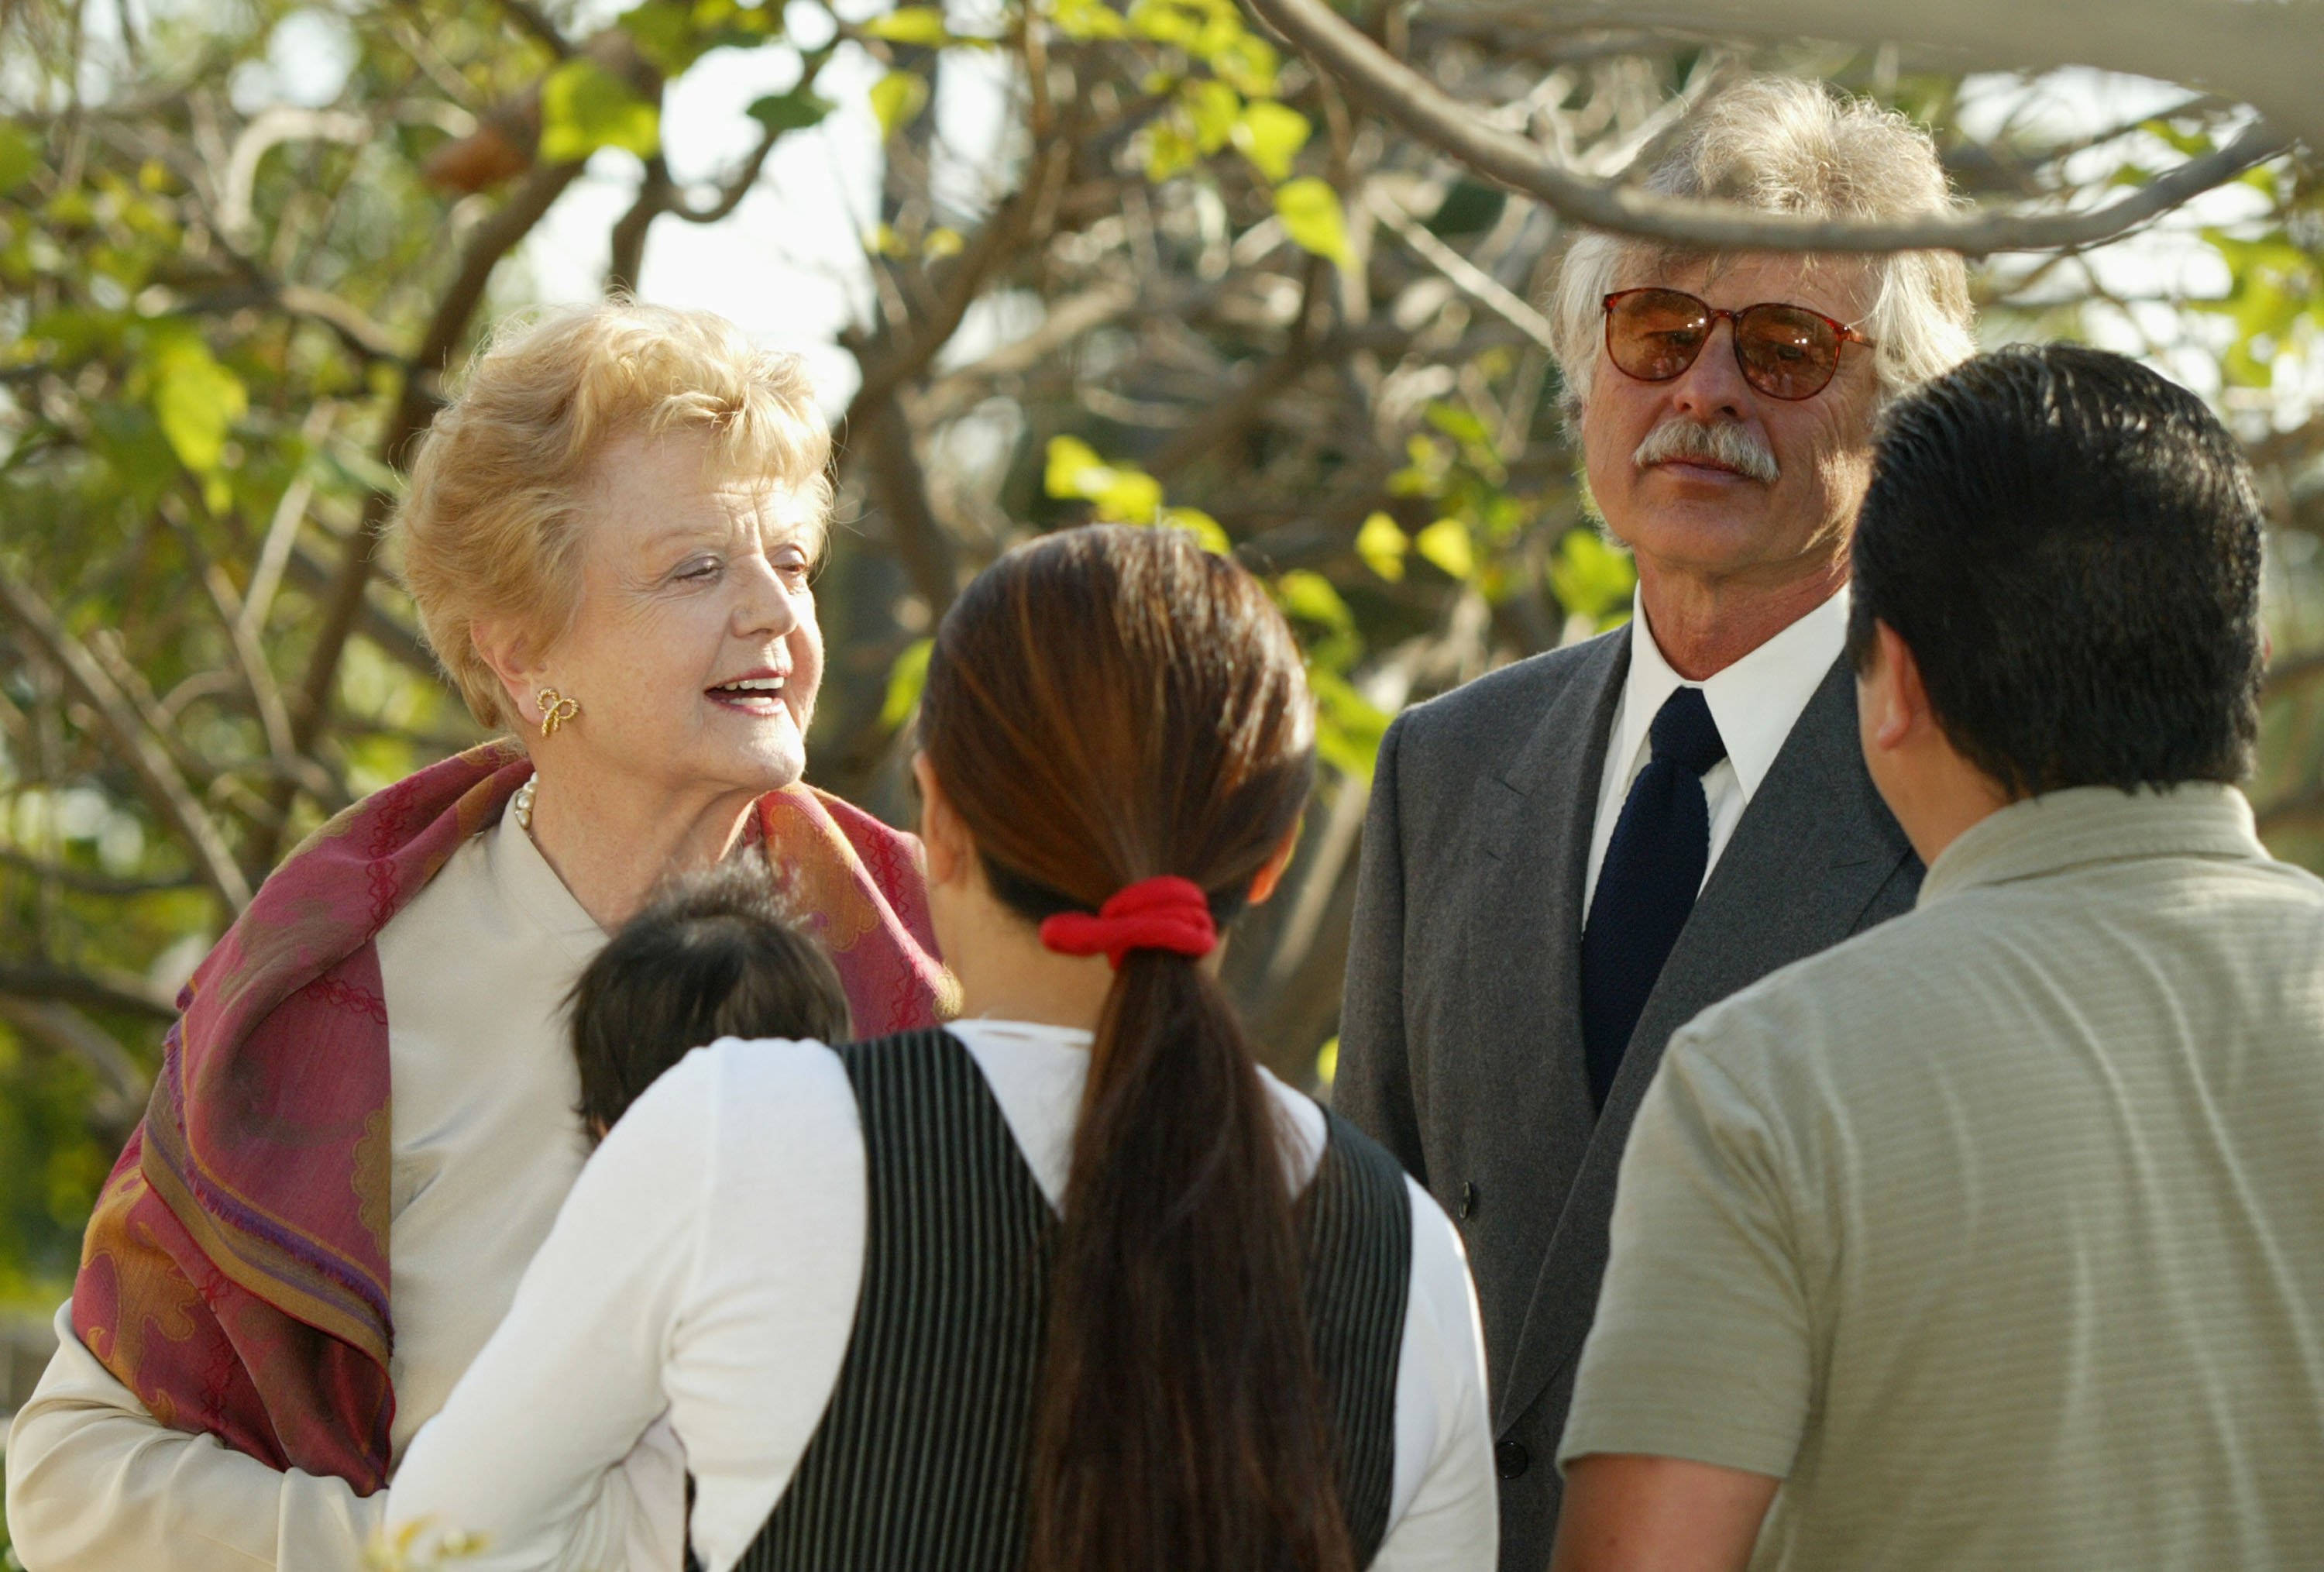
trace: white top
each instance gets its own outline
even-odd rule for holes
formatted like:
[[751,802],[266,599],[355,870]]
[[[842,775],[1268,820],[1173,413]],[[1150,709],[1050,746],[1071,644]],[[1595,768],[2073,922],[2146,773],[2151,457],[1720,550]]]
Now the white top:
[[[595,1509],[606,1471],[667,1410],[697,1481],[692,1540],[708,1572],[726,1572],[756,1536],[789,1482],[833,1393],[851,1336],[862,1271],[867,1209],[863,1141],[853,1089],[836,1056],[816,1042],[724,1040],[695,1052],[661,1077],[622,1120],[582,1176],[502,1325],[441,1412],[415,1439],[390,1493],[390,1531],[411,1523],[484,1534],[487,1546],[461,1572],[610,1566],[612,1515]],[[1396,1447],[1389,1531],[1375,1567],[1388,1572],[1491,1568],[1497,1557],[1498,1518],[1480,1321],[1458,1236],[1433,1199],[1408,1180],[1414,1230],[1412,1278],[1396,1393]],[[976,1020],[952,1028],[974,1056],[1032,1172],[1054,1207],[1063,1196],[1088,1060],[1085,1031]],[[1268,1077],[1297,1142],[1297,1182],[1311,1178],[1324,1140],[1321,1109]]]
[[1649,728],[1664,704],[1681,686],[1701,689],[1728,754],[1702,777],[1711,821],[1706,882],[1741,817],[1812,696],[1844,650],[1850,595],[1846,586],[1753,651],[1700,683],[1683,679],[1671,666],[1651,633],[1642,596],[1634,597],[1628,670],[1612,723],[1593,827],[1582,907],[1585,923],[1609,845],[1632,784],[1650,760]]
[[[507,1308],[525,1263],[548,1233],[586,1155],[575,1106],[580,1091],[559,1008],[566,991],[604,938],[522,832],[506,818],[464,846],[377,938],[389,1023],[392,1087],[391,1297],[396,1337],[390,1368],[397,1401],[391,1438],[396,1456],[440,1406]],[[72,1335],[69,1305],[59,1313],[60,1349],[8,1438],[8,1523],[20,1556],[40,1572],[133,1568],[140,1572],[355,1572],[385,1498],[359,1499],[343,1480],[274,1470],[207,1437],[162,1428]],[[640,1564],[678,1565],[683,1469],[664,1436],[635,1460],[609,1500],[641,1492],[655,1505],[636,1518]]]

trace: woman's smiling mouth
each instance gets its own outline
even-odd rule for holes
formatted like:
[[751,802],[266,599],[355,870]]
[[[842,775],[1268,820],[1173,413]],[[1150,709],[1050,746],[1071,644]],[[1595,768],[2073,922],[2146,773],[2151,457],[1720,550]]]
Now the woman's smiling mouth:
[[749,674],[705,689],[706,697],[724,707],[759,717],[771,717],[785,712],[783,698],[788,675],[770,671]]

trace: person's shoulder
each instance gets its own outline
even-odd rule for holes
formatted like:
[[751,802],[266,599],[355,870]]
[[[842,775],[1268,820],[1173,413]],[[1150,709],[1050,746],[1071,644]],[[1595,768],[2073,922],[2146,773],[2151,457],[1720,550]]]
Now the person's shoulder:
[[1891,1040],[1895,1024],[1932,1003],[1932,993],[1943,993],[1944,960],[1963,939],[1978,940],[1978,923],[1943,907],[1919,907],[1770,972],[1689,1020],[1670,1042],[1674,1054],[1691,1044],[1710,1049],[1720,1063],[1733,1068],[1753,1051],[1783,1057],[1818,1052],[1817,1044],[1868,1035]]
[[1408,760],[1420,754],[1449,762],[1471,755],[1508,754],[1523,745],[1529,733],[1524,723],[1539,715],[1573,682],[1606,679],[1630,635],[1627,624],[1594,638],[1515,661],[1405,710],[1397,722],[1401,756]]
[[717,1125],[773,1132],[776,1125],[818,1119],[853,1101],[835,1050],[812,1039],[742,1039],[728,1037],[695,1049],[660,1075],[623,1115],[615,1130],[632,1124],[659,1132],[662,1139],[681,1144],[700,1140]]

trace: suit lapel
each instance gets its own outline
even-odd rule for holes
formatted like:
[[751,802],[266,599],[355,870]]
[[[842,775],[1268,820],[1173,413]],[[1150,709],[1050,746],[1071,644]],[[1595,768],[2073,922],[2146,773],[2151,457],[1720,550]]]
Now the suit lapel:
[[1479,883],[1471,909],[1480,921],[1462,937],[1470,999],[1463,1013],[1471,1058],[1465,1095],[1486,1094],[1498,1104],[1480,1125],[1491,1145],[1474,1171],[1489,1173],[1482,1218],[1490,1245],[1475,1250],[1489,1347],[1513,1347],[1531,1291],[1533,1270],[1549,1244],[1554,1209],[1511,1204],[1514,1197],[1563,1197],[1572,1186],[1592,1121],[1582,1054],[1578,999],[1563,980],[1578,975],[1579,912],[1594,811],[1612,719],[1628,663],[1629,640],[1627,630],[1602,638],[1540,716],[1524,746],[1501,772],[1480,779],[1472,791],[1471,820],[1481,855],[1471,866]]
[[[1703,1010],[1786,964],[1844,940],[1911,850],[1864,770],[1858,749],[1852,674],[1843,657],[1821,682],[1736,828],[1641,1013],[1632,1041],[1588,1143],[1539,1275],[1496,1412],[1497,1426],[1513,1421],[1578,1352],[1591,1321],[1607,1256],[1607,1225],[1627,1134],[1671,1035]],[[1579,978],[1571,957],[1559,976]]]

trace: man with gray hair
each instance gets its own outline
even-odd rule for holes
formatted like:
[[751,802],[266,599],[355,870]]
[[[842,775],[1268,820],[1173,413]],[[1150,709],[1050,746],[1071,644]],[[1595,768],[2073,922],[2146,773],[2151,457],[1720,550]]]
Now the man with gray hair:
[[[1628,628],[1505,669],[1403,715],[1382,743],[1367,828],[1342,1026],[1337,1106],[1390,1148],[1461,1222],[1479,1291],[1492,1381],[1505,1568],[1538,1572],[1548,1562],[1561,1500],[1554,1457],[1606,1261],[1614,1181],[1631,1121],[1672,1032],[1701,1011],[1772,972],[1911,908],[1923,868],[1865,772],[1846,661],[1849,528],[1868,477],[1874,421],[1883,405],[1972,352],[1965,267],[1949,253],[1873,257],[1695,254],[1591,235],[1570,250],[1554,305],[1568,409],[1598,510],[1638,567],[1635,614]],[[1897,116],[1799,80],[1748,81],[1713,102],[1647,183],[1665,194],[1727,199],[1764,210],[1841,218],[1888,218],[1946,209],[1952,200],[1929,136]]]

